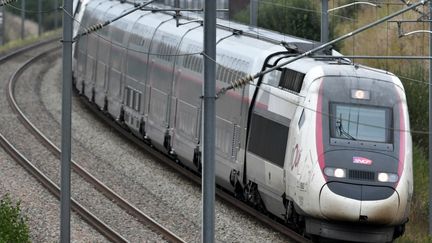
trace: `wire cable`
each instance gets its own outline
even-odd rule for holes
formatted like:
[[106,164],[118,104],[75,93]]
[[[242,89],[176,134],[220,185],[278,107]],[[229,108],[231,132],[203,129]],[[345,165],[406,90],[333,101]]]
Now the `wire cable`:
[[16,0],[1,0],[0,3],[0,7],[3,6],[9,5],[13,2],[18,1]]
[[[186,56],[201,55],[203,51],[187,53],[171,54],[154,53],[147,51],[140,50],[128,47],[118,43],[112,41],[101,35],[96,32],[92,32],[87,35],[93,35],[117,47],[124,49],[128,51],[132,51],[132,52],[144,54],[152,56]],[[82,24],[75,18],[69,13],[63,9],[64,12],[73,19],[73,21],[77,23],[80,27],[84,28]]]
[[[38,14],[47,14],[62,11],[63,8],[62,7],[58,7],[58,8],[51,9],[42,11],[32,10],[25,9],[24,11],[25,13]],[[10,7],[17,10],[22,11],[23,11],[21,7],[17,7],[17,6],[10,4],[8,4],[4,6]],[[17,0],[4,0],[6,1],[10,1],[12,2]],[[1,3],[0,6],[2,6]]]

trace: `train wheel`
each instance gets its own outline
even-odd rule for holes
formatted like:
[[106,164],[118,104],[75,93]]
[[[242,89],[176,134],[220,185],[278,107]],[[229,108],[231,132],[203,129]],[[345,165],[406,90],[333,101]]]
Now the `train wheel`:
[[201,155],[201,151],[199,150],[199,146],[197,146],[194,150],[193,162],[198,172],[198,173],[202,174],[202,168]]
[[257,210],[264,213],[267,212],[267,211],[260,195],[258,190],[258,186],[256,183],[249,181],[246,187],[245,188],[245,198],[246,202]]
[[80,94],[85,96],[85,84],[83,80],[82,82],[81,89],[81,93]]
[[105,96],[104,101],[103,111],[106,112],[108,111],[108,101],[107,96]]

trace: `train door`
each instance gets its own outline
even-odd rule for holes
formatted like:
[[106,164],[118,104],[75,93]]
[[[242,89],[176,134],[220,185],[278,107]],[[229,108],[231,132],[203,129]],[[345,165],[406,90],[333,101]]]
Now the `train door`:
[[170,118],[170,126],[172,127],[171,142],[172,150],[185,165],[193,169],[198,169],[199,165],[198,161],[200,156],[199,152],[200,130],[201,101],[200,97],[202,92],[202,75],[200,71],[195,70],[202,70],[202,63],[203,59],[199,53],[202,51],[198,44],[192,44],[189,39],[202,39],[202,29],[200,25],[190,26],[189,30],[185,32],[177,49],[177,54],[187,54],[175,56],[175,64],[173,70],[172,103],[172,115]]
[[[98,48],[101,41],[100,40],[99,34],[92,33],[92,34],[87,35],[88,44],[87,49],[86,72],[84,84],[82,88],[86,97],[87,97],[94,102],[95,94],[96,83],[98,83],[98,77],[97,73],[98,59]],[[114,5],[113,2],[108,1],[104,2],[100,2],[93,10],[94,14],[93,18],[90,18],[89,26],[102,22],[107,11],[109,9]],[[103,76],[102,74],[98,76]]]
[[[249,129],[249,135],[247,161],[247,173],[248,179],[256,182],[262,199],[267,207],[272,213],[281,217],[285,212],[282,198],[286,191],[286,174],[287,162],[291,163],[292,155],[300,156],[301,148],[296,143],[296,137],[298,137],[298,128],[293,129],[291,122],[299,117],[298,110],[298,104],[304,99],[298,95],[302,85],[304,74],[295,71],[290,69],[285,68],[274,72],[273,77],[269,76],[272,80],[264,81],[269,85],[262,87],[259,92],[263,94],[257,101],[254,110],[251,115],[251,121]],[[259,107],[260,102],[268,106],[263,106]],[[268,97],[262,96],[267,93]],[[296,156],[295,160],[300,158]]]
[[[119,90],[113,90],[114,96],[123,97],[123,110],[124,114],[123,121],[133,127],[132,114],[134,110],[139,113],[136,114],[136,119],[138,122],[138,131],[141,136],[145,136],[144,127],[145,113],[146,115],[145,106],[145,97],[147,97],[145,81],[148,68],[147,59],[151,37],[153,36],[154,28],[149,25],[145,25],[147,17],[151,12],[138,17],[132,27],[133,33],[131,33],[128,41],[126,55],[124,62],[125,67],[124,68],[123,76],[121,77],[122,83],[119,88]],[[137,109],[134,109],[132,103],[127,103],[130,98],[128,97],[131,87],[135,87],[138,97]],[[111,103],[109,100],[109,110],[112,112],[110,108]],[[120,115],[115,109],[113,109],[116,114]]]
[[171,95],[172,89],[172,74],[174,63],[174,58],[181,35],[182,29],[175,26],[174,19],[170,21],[163,22],[156,30],[149,49],[152,54],[149,58],[149,69],[147,74],[149,87],[149,105],[148,116],[146,124],[146,132],[148,136],[152,141],[155,146],[169,150],[171,150],[170,120],[169,120],[172,103]]
[[[227,188],[235,189],[231,186],[230,175],[233,170],[239,171],[240,167],[238,160],[238,152],[240,148],[240,139],[242,131],[241,126],[243,110],[245,105],[244,100],[245,88],[230,91],[218,98],[216,108],[216,154],[215,161],[216,179],[217,183]],[[240,54],[242,46],[235,47],[235,40],[228,39],[220,43],[218,47],[216,77],[217,87],[225,87],[235,81],[245,76],[248,71],[250,61],[245,57]],[[233,52],[232,49],[237,49],[240,53]]]
[[[85,78],[85,72],[87,56],[87,46],[88,36],[84,36],[80,38],[79,38],[75,46],[75,55],[76,59],[75,66],[77,68],[73,69],[76,70],[74,74],[75,78],[76,78],[75,83],[75,88],[81,92],[82,92],[83,83]],[[88,23],[89,19],[88,14],[84,14],[83,18],[82,19],[82,24],[86,25]]]
[[[105,97],[103,109],[111,114],[115,119],[120,117],[122,101],[121,93],[122,91],[122,81],[123,83],[122,74],[124,71],[123,63],[126,55],[126,48],[132,27],[134,18],[133,15],[129,15],[111,24],[111,26],[109,30],[111,42],[110,58],[107,72],[108,76],[105,88],[107,94]],[[115,14],[117,16],[125,12],[126,10],[121,11],[121,9],[118,9]]]
[[[111,26],[106,26],[108,27],[103,28],[98,32],[99,34],[97,49],[96,74],[94,89],[92,96],[93,101],[97,104],[99,108],[103,108],[106,95],[106,91],[105,89],[107,81],[108,71],[108,65],[110,57],[111,47],[111,39],[109,33]],[[115,15],[109,12],[115,12],[115,5],[112,5],[105,13],[100,21],[104,22],[115,17]]]
[[261,110],[255,110],[252,115],[251,119],[247,158],[247,171],[248,179],[256,183],[262,199],[269,210],[276,215],[280,215],[284,213],[284,209],[282,201],[282,196],[285,191],[285,181],[284,166],[289,133],[289,128],[291,120],[285,117],[269,111]]

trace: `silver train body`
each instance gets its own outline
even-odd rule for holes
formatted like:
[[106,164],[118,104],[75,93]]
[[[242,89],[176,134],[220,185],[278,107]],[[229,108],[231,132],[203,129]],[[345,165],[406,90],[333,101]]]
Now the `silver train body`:
[[[254,206],[273,215],[286,222],[303,228],[307,234],[328,238],[367,242],[387,242],[402,234],[407,219],[413,191],[412,148],[408,113],[404,89],[399,79],[391,73],[349,63],[310,58],[303,58],[266,75],[260,80],[239,89],[229,91],[217,99],[216,138],[216,180],[219,185]],[[175,18],[168,14],[137,11],[93,34],[82,37],[76,44],[74,54],[74,77],[76,89],[112,117],[142,139],[172,156],[190,169],[199,172],[201,167],[201,127],[203,72],[203,56],[198,54],[203,50],[203,26],[199,23],[191,23],[177,27]],[[218,24],[232,27],[217,29],[217,89],[225,88],[230,82],[248,74],[253,74],[290,58],[297,51],[286,46],[311,46],[312,42],[260,29],[260,38],[245,34],[249,27],[221,20]],[[131,4],[108,0],[86,0],[75,15],[85,27],[108,20],[131,8]],[[278,40],[289,44],[277,45]],[[262,83],[258,90],[257,82]]]

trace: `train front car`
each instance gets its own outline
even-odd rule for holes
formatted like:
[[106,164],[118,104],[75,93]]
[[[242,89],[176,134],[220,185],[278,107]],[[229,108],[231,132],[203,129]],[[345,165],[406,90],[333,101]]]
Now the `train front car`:
[[[307,90],[305,115],[309,123],[301,134],[299,146],[303,155],[302,162],[288,169],[295,180],[290,191],[295,191],[293,197],[298,211],[305,215],[306,233],[328,238],[364,242],[388,242],[403,234],[413,190],[412,167],[412,149],[407,106],[403,87],[399,79],[393,75],[385,72],[355,65],[330,65],[313,68],[306,76],[305,83]],[[306,168],[305,163],[312,163],[311,170]]]

